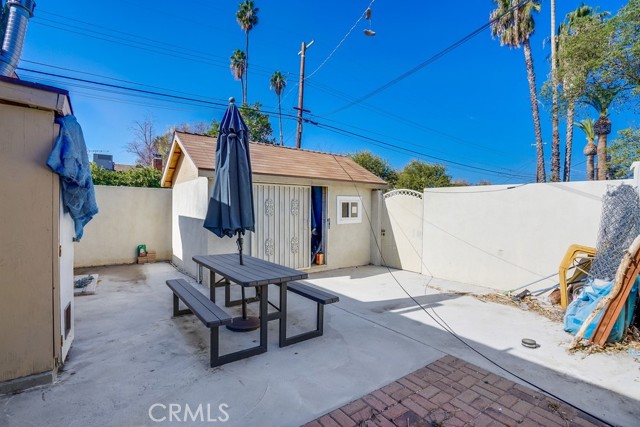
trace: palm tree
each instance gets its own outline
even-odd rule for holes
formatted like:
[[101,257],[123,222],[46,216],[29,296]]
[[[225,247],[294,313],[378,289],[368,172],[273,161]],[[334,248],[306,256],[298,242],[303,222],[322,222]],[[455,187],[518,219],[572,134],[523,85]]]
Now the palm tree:
[[[558,37],[556,41],[558,55],[556,59],[558,68],[564,69],[562,83],[563,95],[567,103],[567,121],[565,147],[564,170],[563,181],[568,182],[571,176],[571,163],[574,121],[576,100],[584,89],[579,75],[585,71],[579,70],[575,70],[576,67],[572,67],[570,58],[565,58],[561,53],[564,46],[563,41],[575,34],[577,22],[581,19],[592,15],[593,9],[589,6],[583,4],[566,15],[564,22],[559,25],[558,30]],[[596,15],[596,19],[602,19],[608,13],[600,13]]]
[[496,9],[492,11],[490,16],[491,22],[492,35],[499,38],[502,45],[506,45],[513,48],[523,47],[528,80],[529,84],[530,99],[536,139],[537,165],[536,170],[537,183],[546,181],[543,144],[539,113],[535,71],[530,44],[530,38],[535,30],[535,24],[531,13],[540,11],[541,7],[538,0],[532,0],[520,5],[517,0],[492,0],[498,5]]
[[233,77],[241,82],[243,105],[246,103],[245,94],[244,77],[246,70],[246,57],[244,52],[239,49],[235,50],[230,58],[230,67]]
[[555,0],[551,0],[550,4],[551,14],[551,60],[552,100],[552,144],[551,167],[551,181],[556,182],[560,180],[560,152],[559,148],[560,144],[559,128],[558,93],[557,66],[557,58],[556,53],[557,47],[555,9]]
[[595,172],[594,165],[594,157],[597,153],[597,148],[594,142],[596,136],[594,132],[594,121],[590,118],[581,121],[577,125],[585,134],[587,140],[587,144],[585,147],[583,152],[586,157],[587,155],[587,180],[591,181],[595,179],[594,172]]
[[254,0],[245,0],[239,4],[239,8],[236,14],[237,21],[243,31],[245,31],[246,37],[246,47],[245,51],[246,55],[245,68],[245,76],[244,91],[243,95],[244,103],[248,103],[248,89],[249,45],[249,33],[258,23],[258,16],[257,16],[259,9],[254,6]]
[[287,85],[286,78],[280,71],[276,71],[271,77],[270,82],[270,88],[274,90],[278,98],[279,121],[280,137],[280,145],[284,145],[283,136],[282,118],[281,103],[281,95],[283,90]]
[[607,156],[606,152],[607,142],[607,138],[611,131],[611,122],[608,117],[608,109],[620,90],[615,87],[607,87],[597,86],[586,94],[585,102],[592,107],[598,112],[599,116],[594,125],[594,133],[598,136],[597,151],[597,180],[607,180]]

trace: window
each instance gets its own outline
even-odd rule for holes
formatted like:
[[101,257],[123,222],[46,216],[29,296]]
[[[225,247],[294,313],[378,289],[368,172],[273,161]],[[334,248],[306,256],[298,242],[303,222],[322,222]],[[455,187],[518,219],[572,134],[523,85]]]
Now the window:
[[362,223],[362,212],[361,199],[356,196],[337,196],[337,220],[338,224],[345,224]]

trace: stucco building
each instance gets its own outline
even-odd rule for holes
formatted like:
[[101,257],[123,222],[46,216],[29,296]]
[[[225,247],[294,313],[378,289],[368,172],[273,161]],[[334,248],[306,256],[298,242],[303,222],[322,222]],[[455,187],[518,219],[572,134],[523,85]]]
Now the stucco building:
[[[386,188],[386,183],[345,156],[266,144],[250,143],[253,176],[256,231],[245,237],[245,252],[257,257],[298,269],[315,268],[337,268],[379,263],[373,235],[379,240],[380,222],[381,190]],[[162,179],[162,187],[172,187],[172,232],[173,262],[190,274],[197,275],[197,269],[191,258],[195,255],[233,252],[237,250],[234,238],[218,238],[202,227],[213,185],[216,138],[176,131]],[[323,265],[317,265],[315,254],[319,250],[324,256]]]

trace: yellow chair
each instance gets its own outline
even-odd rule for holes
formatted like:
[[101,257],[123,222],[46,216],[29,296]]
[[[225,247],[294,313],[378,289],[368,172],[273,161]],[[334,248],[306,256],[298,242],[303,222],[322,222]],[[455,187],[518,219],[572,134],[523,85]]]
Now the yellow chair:
[[[574,244],[569,247],[562,260],[559,267],[559,279],[561,302],[561,308],[566,308],[568,304],[568,284],[578,281],[587,276],[591,266],[591,263],[596,253],[595,248]],[[576,269],[570,278],[567,278],[567,274],[571,269]]]

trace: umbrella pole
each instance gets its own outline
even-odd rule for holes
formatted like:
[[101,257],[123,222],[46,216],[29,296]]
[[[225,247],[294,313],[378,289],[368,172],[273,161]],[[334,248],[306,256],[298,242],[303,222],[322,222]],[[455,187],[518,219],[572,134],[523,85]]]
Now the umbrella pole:
[[239,254],[239,261],[240,265],[243,265],[243,260],[242,256],[243,248],[243,240],[242,235],[240,231],[238,231],[237,234],[238,238],[237,239],[237,243]]
[[[249,317],[247,314],[247,303],[245,295],[245,288],[241,286],[242,305],[242,316],[234,318],[231,324],[226,325],[229,330],[241,332],[250,331],[260,328],[260,322],[258,317]],[[242,256],[243,239],[242,232],[238,231],[237,234],[237,242],[240,260],[240,265],[243,265]]]
[[242,296],[242,319],[246,320],[247,318],[247,305],[245,295],[245,289],[243,286],[241,290]]

